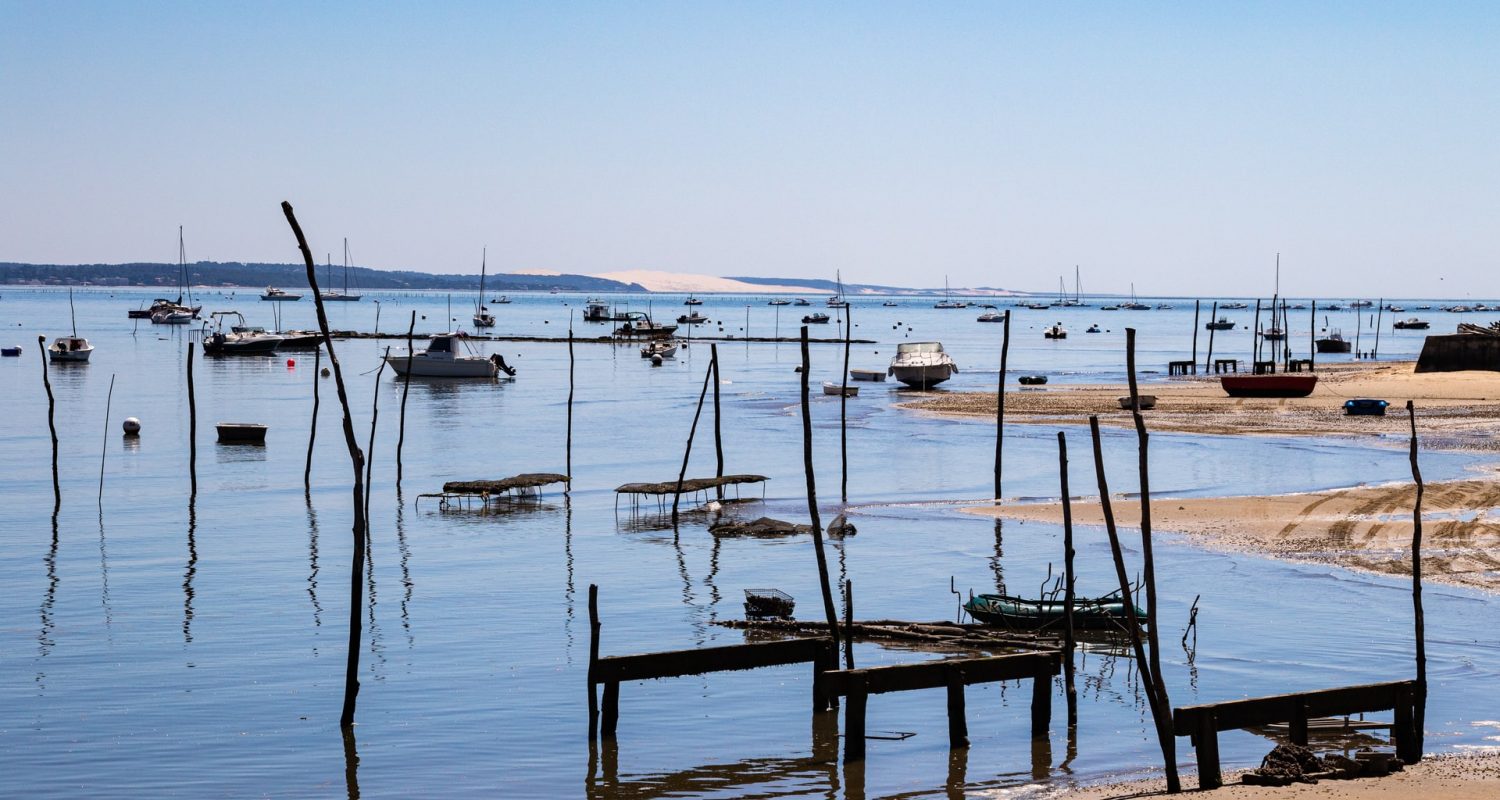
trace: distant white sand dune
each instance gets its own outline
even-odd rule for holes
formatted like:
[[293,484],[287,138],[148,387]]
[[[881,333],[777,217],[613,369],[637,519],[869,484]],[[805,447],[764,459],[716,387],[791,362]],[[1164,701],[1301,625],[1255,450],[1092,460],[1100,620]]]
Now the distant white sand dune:
[[754,284],[715,276],[647,270],[628,270],[596,274],[592,277],[639,284],[648,291],[659,292],[767,294],[791,294],[817,295],[829,293],[807,287]]

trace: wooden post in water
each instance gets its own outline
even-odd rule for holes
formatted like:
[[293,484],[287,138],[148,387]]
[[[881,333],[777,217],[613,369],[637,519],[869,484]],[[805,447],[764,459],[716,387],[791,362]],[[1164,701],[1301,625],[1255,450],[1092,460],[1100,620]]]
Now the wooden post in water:
[[841,501],[847,505],[848,499],[847,487],[848,483],[847,426],[847,396],[849,376],[849,370],[850,348],[852,336],[852,320],[851,309],[848,305],[844,308],[845,334],[845,340],[843,368],[840,397],[840,432],[841,454]]
[[396,451],[397,489],[399,494],[403,478],[403,471],[402,454],[404,446],[404,430],[405,414],[412,374],[413,358],[413,338],[416,313],[413,308],[411,314],[408,332],[406,338],[408,352],[404,377],[402,397],[399,416],[398,441]]
[[573,406],[575,390],[575,370],[574,335],[570,313],[570,325],[568,333],[568,353],[569,357],[568,390],[566,417],[565,457],[565,472],[568,477],[567,490],[571,491],[571,480],[572,476],[571,461],[573,421]]
[[1201,299],[1195,299],[1195,309],[1193,325],[1192,348],[1192,353],[1191,360],[1194,372],[1196,372],[1197,364],[1196,359],[1199,324],[1200,320]]
[[837,649],[839,641],[839,634],[837,616],[832,596],[828,568],[824,551],[822,531],[817,503],[812,452],[812,428],[809,391],[810,360],[808,326],[802,325],[800,331],[801,361],[800,385],[801,393],[801,410],[803,433],[803,453],[808,505],[825,614],[829,629],[830,638]]
[[195,498],[197,490],[196,471],[196,410],[194,380],[193,375],[194,347],[195,343],[190,341],[187,346],[186,371],[187,392],[189,405],[189,440],[191,497]]
[[372,494],[373,458],[375,440],[378,417],[378,404],[380,381],[387,363],[390,347],[387,345],[376,373],[372,393],[372,414],[368,447],[366,453],[365,467],[366,471],[365,481],[366,491],[364,499],[365,507],[366,535],[369,536],[369,521],[370,517],[369,508]]
[[1148,460],[1149,437],[1140,409],[1135,360],[1135,328],[1126,328],[1127,364],[1132,414],[1138,439],[1138,455],[1142,548],[1147,609],[1147,634],[1150,645],[1151,672],[1163,717],[1158,719],[1158,731],[1163,750],[1169,792],[1175,793],[1180,790],[1180,781],[1177,773],[1175,753],[1175,736],[1171,726],[1169,714],[1170,704],[1161,671],[1156,589],[1154,577]]
[[[1216,332],[1215,328],[1210,327],[1207,355],[1205,359],[1204,366],[1205,373],[1211,373],[1214,338]],[[1213,301],[1210,319],[1210,326],[1217,324],[1217,301]]]
[[1254,320],[1254,326],[1252,329],[1252,356],[1251,363],[1253,372],[1255,363],[1260,360],[1260,326],[1261,300],[1257,297],[1257,302]]
[[713,366],[711,362],[705,373],[705,377],[687,440],[684,456],[673,498],[672,511],[671,517],[675,536],[675,530],[678,522],[680,497],[689,461],[697,424],[701,415],[709,383],[713,375]]
[[1309,371],[1314,371],[1315,367],[1316,351],[1316,301],[1315,299],[1310,302],[1311,311],[1310,316]]
[[[844,611],[845,629],[846,633],[852,630],[853,626],[854,603],[853,596],[852,581],[846,579],[844,587],[845,604]],[[845,669],[855,669],[854,661],[852,635],[845,635],[844,642]]]
[[102,495],[104,480],[105,460],[109,435],[109,425],[112,402],[112,393],[116,375],[112,374],[107,399],[104,426],[103,443],[101,448],[100,471],[98,501],[102,509]]
[[[1137,668],[1148,702],[1166,763],[1175,765],[1175,744],[1170,751],[1163,740],[1164,726],[1171,726],[1170,713],[1157,694],[1154,678],[1141,635],[1142,621],[1138,618],[1116,525],[1103,461],[1101,437],[1097,415],[1090,415],[1090,427],[1096,475],[1102,511],[1122,600],[1128,622],[1128,630]],[[1172,736],[1173,732],[1167,728],[1164,735]]]
[[317,423],[320,404],[320,387],[321,345],[315,351],[315,362],[312,374],[314,386],[314,399],[310,427],[309,440],[304,473],[304,485],[305,495],[310,495],[310,475],[314,450]]
[[[713,392],[714,434],[716,461],[716,478],[722,478],[724,474],[724,468],[725,462],[722,438],[720,390],[721,382],[716,343],[710,343]],[[722,502],[724,495],[724,487],[720,484],[716,489],[716,499]]]
[[1424,486],[1418,463],[1418,443],[1416,431],[1414,405],[1412,401],[1408,399],[1407,406],[1411,428],[1410,463],[1416,489],[1413,519],[1412,564],[1416,667],[1416,687],[1413,712],[1414,741],[1402,748],[1405,752],[1401,758],[1411,764],[1420,758],[1423,746],[1425,707],[1427,688],[1425,649],[1425,625],[1422,601],[1421,553],[1422,537],[1422,505]]
[[1381,297],[1378,302],[1375,329],[1375,342],[1374,347],[1371,353],[1371,358],[1378,358],[1378,353],[1380,336],[1383,320],[1384,301]]
[[1007,309],[1004,314],[1000,366],[997,384],[997,402],[995,459],[994,474],[994,497],[997,504],[1001,501],[1002,487],[1003,445],[1005,385],[1007,371],[1008,349],[1010,330],[1011,310]]
[[600,624],[598,612],[598,586],[590,583],[588,602],[590,633],[590,645],[588,669],[588,701],[590,740],[596,738],[598,727],[598,701],[595,686],[596,666],[599,658],[600,640]]
[[313,293],[318,320],[324,344],[329,353],[339,400],[343,411],[342,427],[353,473],[353,548],[351,558],[351,591],[349,641],[347,649],[345,688],[340,724],[346,729],[353,725],[359,684],[358,677],[361,632],[362,590],[361,578],[365,559],[367,525],[365,518],[363,471],[364,455],[358,446],[347,392],[331,337],[325,306],[317,287],[313,257],[290,203],[283,201],[282,210],[294,234],[303,257],[309,283]]
[[1077,726],[1077,692],[1075,682],[1075,655],[1076,645],[1074,621],[1075,587],[1073,534],[1070,494],[1068,478],[1068,463],[1065,433],[1060,430],[1057,434],[1059,449],[1060,476],[1063,516],[1064,540],[1064,579],[1065,591],[1064,614],[1064,673],[1067,709],[1067,724],[1070,729]]
[[54,519],[61,505],[61,499],[59,469],[59,442],[55,422],[55,398],[50,383],[48,372],[48,357],[45,341],[45,336],[39,334],[38,338],[40,354],[40,361],[44,386],[48,400],[48,422],[52,448],[52,456],[51,461],[54,496]]

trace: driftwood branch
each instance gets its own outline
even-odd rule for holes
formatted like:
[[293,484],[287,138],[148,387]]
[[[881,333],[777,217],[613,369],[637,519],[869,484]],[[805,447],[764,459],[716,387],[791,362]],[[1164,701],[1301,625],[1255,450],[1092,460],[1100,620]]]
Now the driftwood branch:
[[396,450],[397,490],[400,491],[403,478],[403,467],[402,456],[404,444],[405,415],[412,373],[413,359],[413,336],[416,317],[416,311],[412,310],[408,331],[406,336],[407,346],[407,356],[399,418],[398,442]]
[[313,400],[313,405],[304,474],[304,483],[305,495],[310,495],[310,478],[316,435],[318,415],[320,403],[321,346],[315,350],[315,361],[312,376],[314,385]]
[[812,429],[809,389],[810,360],[808,330],[805,324],[800,331],[801,351],[800,393],[803,434],[803,455],[808,505],[825,614],[828,624],[830,637],[836,648],[839,640],[839,634],[837,616],[831,592],[829,573],[823,545],[822,528],[817,504],[815,476],[812,453]]

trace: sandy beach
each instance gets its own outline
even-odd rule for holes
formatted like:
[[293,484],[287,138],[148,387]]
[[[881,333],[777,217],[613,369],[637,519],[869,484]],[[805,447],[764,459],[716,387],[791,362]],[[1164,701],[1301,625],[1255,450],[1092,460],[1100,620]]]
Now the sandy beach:
[[[1226,775],[1226,786],[1208,793],[1190,792],[1195,795],[1232,800],[1248,799],[1261,800],[1405,800],[1417,798],[1424,800],[1484,800],[1500,796],[1500,753],[1487,752],[1470,755],[1444,755],[1430,756],[1398,773],[1383,777],[1351,780],[1327,780],[1314,784],[1298,784],[1278,788],[1246,786],[1235,783],[1237,775]],[[1148,780],[1059,791],[1046,796],[1082,800],[1124,800],[1128,798],[1167,797],[1162,780]],[[1184,774],[1183,779],[1184,788],[1196,787],[1196,775]]]
[[[1411,399],[1417,406],[1419,431],[1426,447],[1500,448],[1491,435],[1500,419],[1500,372],[1476,371],[1414,374],[1412,361],[1320,366],[1318,387],[1306,398],[1228,398],[1215,378],[1199,376],[1141,385],[1141,393],[1156,396],[1156,408],[1145,412],[1148,428],[1153,431],[1222,434],[1408,436],[1405,402]],[[1028,424],[1080,423],[1097,414],[1102,425],[1130,426],[1130,412],[1121,409],[1117,399],[1129,393],[1124,384],[1099,384],[1017,388],[1012,377],[1006,396],[1006,422]],[[997,398],[994,392],[930,393],[905,403],[900,407],[928,413],[994,418]],[[1369,397],[1390,401],[1387,416],[1346,416],[1341,408],[1345,399]]]

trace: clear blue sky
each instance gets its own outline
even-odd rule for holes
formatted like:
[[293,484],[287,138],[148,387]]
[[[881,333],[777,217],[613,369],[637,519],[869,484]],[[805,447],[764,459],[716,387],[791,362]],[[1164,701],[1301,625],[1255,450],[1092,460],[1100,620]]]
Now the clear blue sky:
[[1081,264],[1086,289],[1178,294],[1269,292],[1275,252],[1283,253],[1283,287],[1293,292],[1500,296],[1500,3],[677,3],[583,4],[81,3],[0,1],[0,260],[70,263],[176,259],[176,225],[186,226],[189,259],[295,261],[295,252],[277,203],[291,199],[320,256],[348,235],[356,262],[382,268],[475,273],[485,245],[492,270],[543,269],[586,273],[623,269],[813,277],[908,285],[983,285],[1046,289]]

